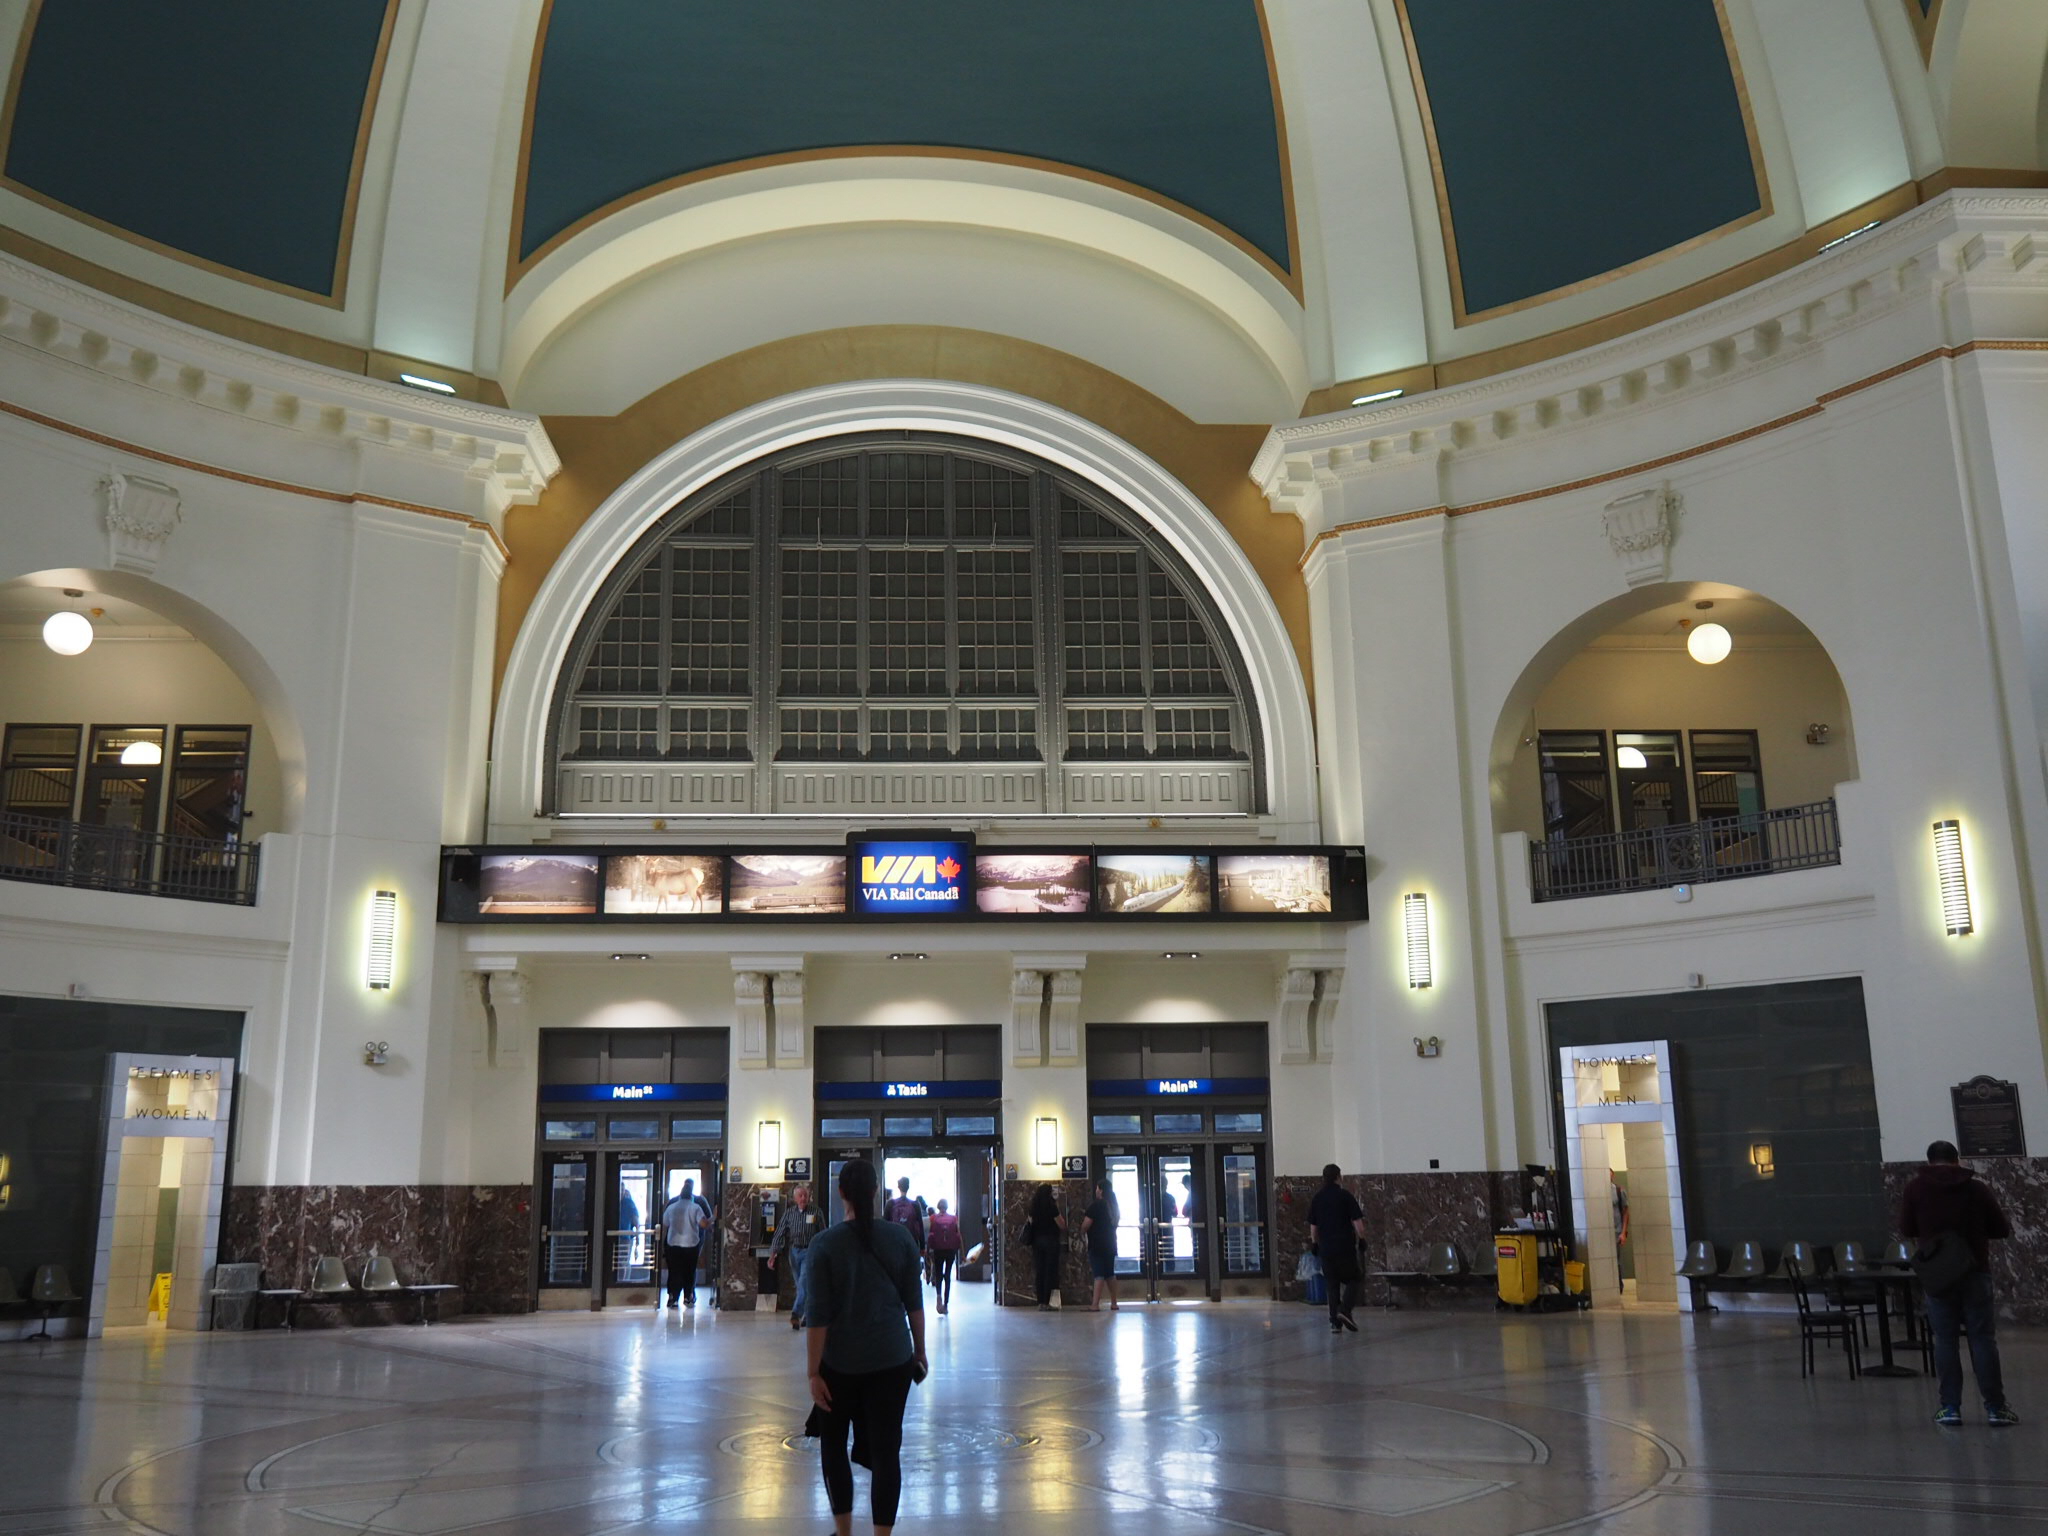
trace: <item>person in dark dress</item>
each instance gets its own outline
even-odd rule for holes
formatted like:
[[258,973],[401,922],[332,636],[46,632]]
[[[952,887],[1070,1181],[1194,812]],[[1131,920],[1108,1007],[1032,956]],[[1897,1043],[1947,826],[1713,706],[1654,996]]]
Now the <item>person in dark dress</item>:
[[1038,1310],[1051,1311],[1051,1297],[1057,1285],[1062,1242],[1066,1226],[1065,1218],[1059,1213],[1057,1202],[1049,1184],[1041,1184],[1033,1195],[1028,1220]]
[[1117,1254],[1117,1231],[1120,1215],[1114,1194],[1106,1181],[1098,1180],[1094,1187],[1094,1197],[1084,1213],[1083,1229],[1093,1280],[1090,1310],[1100,1312],[1103,1298],[1107,1294],[1112,1312],[1120,1310],[1114,1277]]
[[1322,1187],[1311,1201],[1307,1218],[1324,1275],[1332,1333],[1359,1330],[1352,1314],[1357,1284],[1362,1277],[1358,1247],[1364,1236],[1363,1212],[1355,1197],[1340,1184],[1340,1168],[1334,1163],[1324,1166]]

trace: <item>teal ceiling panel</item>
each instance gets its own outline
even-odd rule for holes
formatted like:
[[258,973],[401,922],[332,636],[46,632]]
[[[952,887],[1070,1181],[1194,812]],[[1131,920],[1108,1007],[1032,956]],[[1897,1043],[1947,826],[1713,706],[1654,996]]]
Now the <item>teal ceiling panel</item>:
[[1769,209],[1742,91],[1716,0],[1575,0],[1570,6],[1507,0],[1405,0],[1404,19],[1426,98],[1463,319],[1592,281]]
[[554,0],[544,37],[526,161],[518,254],[526,259],[578,221],[647,189],[740,161],[890,144],[1051,161],[1133,185],[1205,216],[1286,271],[1292,268],[1281,132],[1257,0],[1035,0],[1031,5],[998,5],[989,0],[771,0],[764,4],[713,5],[665,0]]
[[188,257],[322,297],[334,296],[342,275],[364,103],[378,73],[392,0],[321,0],[316,4],[282,4],[275,0],[214,0],[192,5],[153,0],[48,0],[36,9],[12,106],[3,163],[6,181],[17,189]]

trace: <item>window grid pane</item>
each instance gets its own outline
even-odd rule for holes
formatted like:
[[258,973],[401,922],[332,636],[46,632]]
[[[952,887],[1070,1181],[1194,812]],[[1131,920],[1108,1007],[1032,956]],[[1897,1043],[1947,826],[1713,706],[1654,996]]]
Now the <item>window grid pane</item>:
[[854,549],[785,549],[782,554],[781,627],[782,661],[779,681],[784,694],[809,697],[859,697],[859,551]]
[[743,761],[751,757],[748,729],[749,712],[745,707],[690,706],[670,709],[668,755],[670,759],[725,761]]
[[689,696],[747,695],[751,686],[751,549],[683,546],[672,551],[670,594],[671,641],[668,694]]
[[1144,721],[1145,711],[1141,708],[1084,708],[1069,710],[1067,756],[1075,760],[1140,759],[1145,758]]
[[859,729],[860,710],[856,709],[783,708],[780,712],[780,743],[776,756],[783,760],[835,761],[856,759],[860,756]]
[[785,472],[781,478],[781,524],[783,536],[791,538],[853,539],[859,537],[859,458],[849,457],[807,465]]
[[659,692],[662,659],[661,626],[663,576],[659,560],[637,575],[617,600],[601,628],[581,685],[582,693],[647,694]]
[[879,761],[924,761],[943,760],[950,756],[948,739],[950,711],[944,708],[885,708],[873,708],[869,714],[869,758]]
[[868,456],[869,535],[877,539],[943,540],[947,537],[946,498],[946,457],[939,454],[879,453]]
[[867,638],[870,694],[904,696],[943,696],[947,690],[946,556],[944,550],[876,549],[869,551]]
[[1025,539],[1031,536],[1031,477],[1002,467],[958,459],[954,461],[956,496],[955,525],[957,538],[962,540],[1001,539]]
[[1036,628],[1033,609],[1032,554],[1022,550],[961,550],[956,557],[959,694],[975,696],[1031,697],[1036,693]]
[[[1063,726],[1066,759],[1104,761],[1244,759],[1243,718],[1212,613],[1171,562],[1115,516],[1046,475],[948,453],[889,446],[766,471],[659,534],[589,635],[563,719],[566,759],[746,763],[768,743],[777,761],[1040,762]],[[1050,644],[1060,670],[1049,678],[1039,658]],[[776,572],[772,593],[756,593],[763,571]]]
[[1135,549],[1063,552],[1061,570],[1066,692],[1075,697],[1142,697],[1145,688],[1142,670],[1142,579],[1140,554]]
[[1152,661],[1151,694],[1156,695],[1212,697],[1229,693],[1224,672],[1194,604],[1175,585],[1168,574],[1155,566],[1149,573],[1149,611]]
[[579,712],[577,757],[600,759],[645,759],[659,756],[658,733],[659,708],[654,706],[639,707],[585,706]]

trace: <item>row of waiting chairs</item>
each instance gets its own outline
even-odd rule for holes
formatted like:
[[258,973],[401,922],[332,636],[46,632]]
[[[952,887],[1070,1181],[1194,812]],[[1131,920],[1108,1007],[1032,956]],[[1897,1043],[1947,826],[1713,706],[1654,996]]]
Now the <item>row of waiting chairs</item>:
[[1455,1243],[1439,1241],[1426,1244],[1418,1267],[1375,1271],[1368,1277],[1380,1280],[1388,1286],[1384,1307],[1389,1310],[1399,1309],[1394,1290],[1397,1285],[1423,1285],[1446,1286],[1493,1280],[1496,1273],[1492,1244],[1482,1245],[1479,1265],[1469,1265]]
[[44,1340],[52,1338],[47,1324],[61,1306],[83,1300],[73,1289],[64,1265],[46,1264],[38,1267],[34,1273],[26,1298],[22,1298],[11,1271],[0,1266],[0,1305],[24,1300],[40,1312],[39,1332],[23,1336],[25,1340]]
[[1832,1253],[1832,1273],[1852,1277],[1883,1267],[1895,1267],[1909,1263],[1909,1247],[1903,1240],[1892,1240],[1874,1261],[1863,1243],[1848,1240],[1827,1249],[1799,1240],[1784,1244],[1776,1270],[1767,1265],[1762,1244],[1747,1239],[1734,1246],[1725,1265],[1720,1260],[1714,1244],[1700,1239],[1689,1244],[1687,1256],[1677,1271],[1679,1277],[1694,1281],[1696,1287],[1711,1279],[1755,1281],[1788,1277],[1793,1264],[1809,1279],[1831,1272],[1822,1260]]

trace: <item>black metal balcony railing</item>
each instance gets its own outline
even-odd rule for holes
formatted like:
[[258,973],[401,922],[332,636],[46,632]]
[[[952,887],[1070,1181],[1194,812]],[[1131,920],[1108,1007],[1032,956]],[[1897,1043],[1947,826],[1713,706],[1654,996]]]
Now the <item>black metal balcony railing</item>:
[[1811,804],[1650,829],[1534,843],[1530,849],[1533,900],[1540,902],[1744,878],[1840,863],[1840,835],[1834,799]]
[[15,813],[0,813],[0,879],[252,906],[256,900],[259,851],[255,843],[229,843],[175,834],[157,834]]

